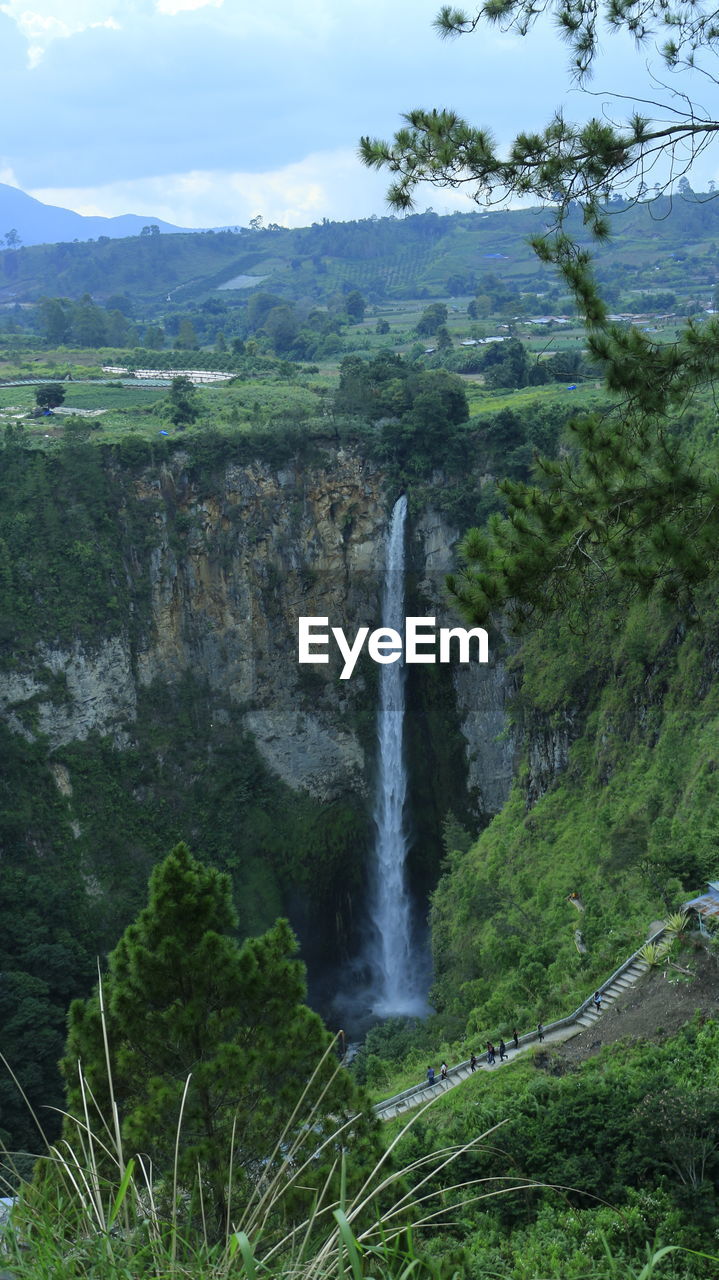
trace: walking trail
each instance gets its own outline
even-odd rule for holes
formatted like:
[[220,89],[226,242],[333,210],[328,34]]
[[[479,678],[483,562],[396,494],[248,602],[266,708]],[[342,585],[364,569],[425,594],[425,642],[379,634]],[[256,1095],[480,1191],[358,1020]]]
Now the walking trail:
[[[544,1028],[543,1041],[547,1046],[561,1044],[593,1024],[611,1007],[622,993],[632,987],[649,968],[637,950],[598,989],[601,993],[601,1009],[597,1012],[592,996],[566,1017],[549,1024]],[[447,1079],[443,1081],[438,1078],[431,1087],[426,1081],[375,1104],[374,1110],[379,1119],[388,1121],[404,1114],[461,1084],[473,1074],[468,1060],[449,1069]],[[507,1046],[507,1061],[500,1064],[498,1056],[494,1065],[489,1065],[485,1055],[477,1062],[476,1071],[492,1071],[507,1064],[540,1042],[537,1030],[519,1037],[519,1047]],[[649,939],[655,943],[664,932],[663,928]]]

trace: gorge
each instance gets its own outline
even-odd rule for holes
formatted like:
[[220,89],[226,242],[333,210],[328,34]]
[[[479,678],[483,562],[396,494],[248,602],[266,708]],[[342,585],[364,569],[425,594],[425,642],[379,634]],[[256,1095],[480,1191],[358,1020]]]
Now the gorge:
[[[366,930],[377,754],[378,666],[363,656],[350,681],[339,681],[339,658],[321,669],[297,663],[297,616],[328,614],[352,632],[361,624],[379,625],[386,530],[393,497],[388,474],[354,444],[325,440],[272,446],[229,439],[134,455],[75,445],[50,455],[6,445],[3,479],[4,538],[12,556],[0,697],[0,731],[8,788],[1,818],[3,848],[13,851],[5,882],[8,914],[25,920],[29,884],[42,899],[55,966],[39,965],[35,948],[19,945],[17,984],[35,983],[49,1030],[47,1063],[59,1057],[67,1001],[91,982],[95,957],[111,948],[142,899],[149,869],[180,838],[232,877],[242,933],[260,933],[280,914],[288,915],[299,936],[315,1004],[325,1008],[334,993],[336,969],[361,953]],[[500,808],[510,786],[514,751],[511,735],[499,740],[510,683],[500,659],[486,666],[413,668],[406,673],[408,786],[407,873],[410,893],[422,904],[438,876],[442,825],[449,810],[471,831]],[[458,531],[427,501],[407,515],[407,611],[456,622],[444,599],[444,580]]]

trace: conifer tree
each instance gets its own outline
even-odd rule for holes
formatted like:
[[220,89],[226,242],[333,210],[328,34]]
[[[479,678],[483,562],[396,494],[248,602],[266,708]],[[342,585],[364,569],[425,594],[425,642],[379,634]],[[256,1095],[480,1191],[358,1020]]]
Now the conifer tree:
[[[714,318],[698,326],[690,321],[675,343],[657,342],[634,327],[624,329],[611,322],[592,274],[590,253],[576,238],[583,225],[600,241],[609,237],[608,194],[624,189],[661,156],[671,177],[719,132],[719,124],[683,94],[653,105],[652,121],[635,112],[623,127],[597,118],[575,126],[559,111],[544,130],[527,129],[503,152],[486,128],[476,128],[450,110],[412,110],[391,143],[363,137],[360,150],[365,163],[392,173],[388,202],[397,209],[410,209],[419,183],[463,189],[479,203],[505,202],[509,197],[532,196],[545,206],[551,224],[531,242],[539,258],[558,267],[586,326],[588,351],[615,401],[605,413],[580,416],[572,422],[573,446],[558,459],[537,459],[537,483],[503,482],[507,517],[493,516],[487,530],[471,530],[463,542],[464,568],[449,584],[467,618],[482,623],[504,609],[519,626],[531,615],[585,607],[607,589],[658,594],[690,616],[696,605],[696,587],[713,572],[719,528],[719,484],[715,471],[697,462],[682,436],[682,417],[697,390],[711,386],[719,373],[719,324]],[[530,0],[485,0],[473,14],[443,5],[435,24],[443,36],[468,34],[488,21],[527,35],[540,12],[553,14],[571,49],[574,77],[581,86],[591,71],[603,22],[609,31],[623,28],[647,45],[661,28],[668,37],[659,52],[667,68],[709,71],[719,40],[716,12],[698,3],[636,3],[632,0],[550,0],[538,6]],[[691,189],[679,182],[680,194],[690,199]]]
[[[719,123],[705,107],[690,100],[692,71],[714,80],[712,60],[719,45],[719,24],[715,8],[692,0],[542,0],[483,0],[473,12],[443,4],[434,25],[442,37],[457,37],[480,30],[485,24],[526,36],[542,14],[551,17],[570,49],[570,76],[581,89],[590,78],[603,35],[630,32],[656,79],[651,102],[638,98],[625,123],[613,123],[605,106],[602,116],[574,124],[560,107],[543,130],[532,120],[504,150],[496,144],[491,128],[474,126],[450,109],[414,109],[404,114],[405,123],[390,143],[363,136],[359,152],[367,165],[387,168],[393,176],[388,199],[395,208],[411,209],[416,188],[421,182],[464,190],[477,202],[505,202],[508,198],[529,195],[556,208],[561,217],[575,201],[581,203],[587,221],[596,229],[604,223],[601,206],[606,195],[639,186],[640,198],[648,191],[644,179],[660,157],[667,160],[665,186],[676,181],[719,131]],[[681,94],[665,81],[667,71],[684,73]],[[621,97],[618,112],[631,103],[631,91]],[[691,190],[685,178],[678,190]],[[656,40],[661,32],[667,37],[662,44]]]
[[[126,1150],[150,1157],[156,1177],[170,1174],[183,1095],[179,1174],[186,1189],[194,1184],[198,1168],[202,1169],[204,1205],[211,1205],[218,1231],[227,1220],[229,1169],[232,1160],[234,1196],[243,1196],[262,1170],[267,1174],[276,1142],[287,1146],[301,1124],[306,1124],[309,1105],[323,1099],[311,1122],[318,1144],[351,1116],[357,1116],[354,1132],[360,1169],[364,1147],[375,1148],[374,1129],[351,1082],[330,1052],[310,1087],[308,1104],[290,1121],[297,1103],[331,1041],[319,1017],[303,1003],[306,993],[303,967],[296,957],[297,943],[287,921],[280,920],[263,936],[238,944],[229,877],[198,862],[182,843],[151,874],[148,904],[125,932],[109,961],[101,992],[71,1005],[66,1053],[61,1065],[66,1084],[69,1113],[81,1115],[80,1068],[101,1111],[111,1114],[101,1014],[103,1002],[113,1084]],[[329,1154],[302,1178],[303,1183],[326,1176]]]

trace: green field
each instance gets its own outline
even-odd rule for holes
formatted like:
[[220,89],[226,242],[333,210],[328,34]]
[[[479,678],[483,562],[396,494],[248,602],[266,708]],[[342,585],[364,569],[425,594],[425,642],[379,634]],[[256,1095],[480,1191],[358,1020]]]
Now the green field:
[[[168,417],[168,388],[142,385],[116,386],[90,382],[67,384],[65,403],[50,415],[34,418],[35,386],[0,387],[0,426],[21,425],[32,445],[47,447],[65,438],[67,422],[74,409],[87,425],[90,438],[108,444],[131,434],[150,440],[163,430],[171,435],[178,433]],[[245,381],[196,387],[196,394],[200,415],[196,423],[187,429],[185,434],[210,429],[224,431],[295,426],[322,418],[327,382],[318,375],[298,382],[275,379]]]

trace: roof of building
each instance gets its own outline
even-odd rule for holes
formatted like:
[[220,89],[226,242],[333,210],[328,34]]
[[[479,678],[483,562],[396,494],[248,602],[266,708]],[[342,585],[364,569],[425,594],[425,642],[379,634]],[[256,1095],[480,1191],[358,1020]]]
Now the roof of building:
[[683,910],[692,909],[702,916],[719,918],[719,882],[709,882],[707,892],[688,901],[683,904]]

